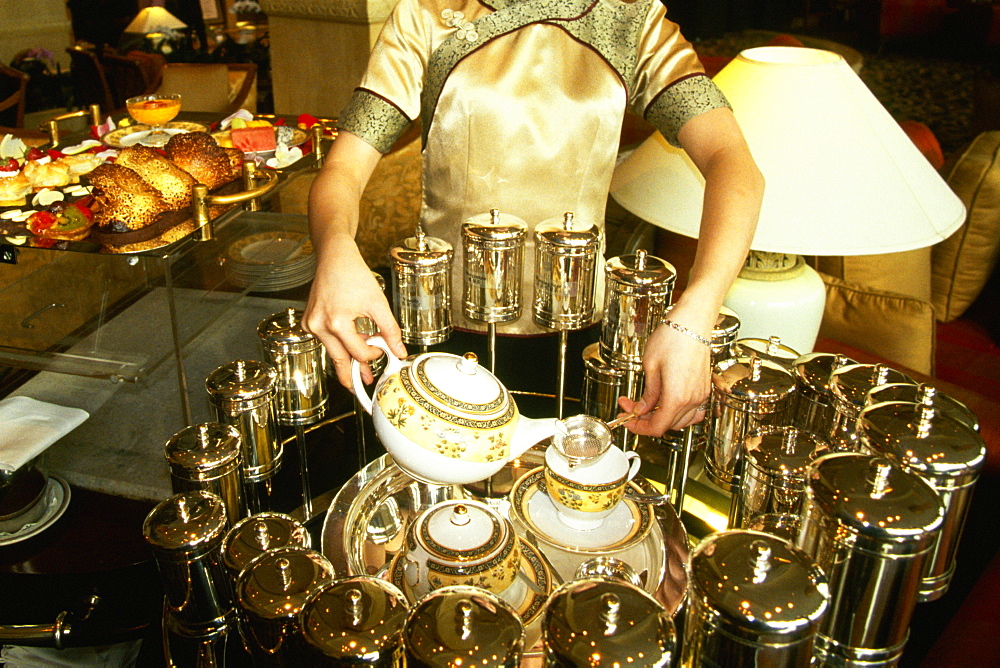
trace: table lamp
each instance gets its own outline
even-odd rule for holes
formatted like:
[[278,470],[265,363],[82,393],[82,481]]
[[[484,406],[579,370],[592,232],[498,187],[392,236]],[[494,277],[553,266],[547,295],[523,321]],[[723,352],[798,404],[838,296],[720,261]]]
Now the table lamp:
[[[741,317],[740,337],[765,338],[780,336],[782,342],[803,354],[813,350],[825,304],[825,287],[819,275],[805,263],[803,255],[862,255],[888,253],[926,247],[950,236],[965,219],[965,206],[840,55],[829,51],[797,47],[762,47],[745,50],[713,78],[727,97],[766,183],[761,213],[747,262],[724,302]],[[659,227],[690,237],[698,237],[705,181],[684,151],[669,144],[656,132],[619,164],[612,179],[611,194],[626,210]]]
[[155,50],[175,30],[180,30],[188,26],[161,6],[154,5],[143,8],[122,32],[141,34],[146,36]]

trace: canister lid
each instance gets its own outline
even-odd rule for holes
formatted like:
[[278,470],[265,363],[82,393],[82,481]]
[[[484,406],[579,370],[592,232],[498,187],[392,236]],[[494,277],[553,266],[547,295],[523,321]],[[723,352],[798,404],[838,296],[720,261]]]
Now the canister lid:
[[863,408],[858,424],[873,452],[885,454],[909,469],[933,476],[959,477],[977,473],[985,463],[987,452],[983,438],[979,433],[935,407],[911,402],[883,402]]
[[831,378],[833,371],[849,364],[858,364],[855,361],[842,354],[819,352],[813,352],[801,356],[794,361],[793,368],[798,386],[816,395],[825,396],[829,395]]
[[168,439],[164,449],[167,461],[172,471],[199,473],[214,471],[237,463],[241,452],[241,440],[239,432],[232,426],[218,423],[204,423],[183,428]]
[[333,566],[320,552],[303,547],[289,546],[263,553],[249,564],[238,577],[236,587],[236,596],[240,606],[248,613],[265,620],[284,619],[296,616],[310,593],[318,586],[333,579],[335,575]]
[[318,339],[304,328],[302,321],[303,311],[291,307],[286,310],[273,314],[259,323],[257,330],[259,337],[266,346],[289,346],[305,344],[319,345]]
[[634,288],[641,288],[652,292],[672,289],[676,276],[676,271],[671,264],[657,257],[649,255],[645,250],[639,248],[634,255],[626,255],[614,257],[607,260],[605,266],[605,272],[607,279],[611,282]]
[[834,370],[831,375],[830,386],[831,396],[839,410],[847,410],[851,408],[858,410],[865,405],[867,393],[873,388],[888,383],[914,383],[909,376],[884,364],[849,364]]
[[602,238],[601,229],[592,222],[577,220],[572,212],[566,212],[562,218],[556,218],[543,221],[536,226],[534,231],[536,240],[539,244],[546,244],[559,247],[582,249],[593,247],[595,251]]
[[337,580],[321,586],[311,594],[304,604],[299,616],[299,626],[307,644],[330,659],[354,666],[388,666],[393,655],[402,646],[402,632],[408,611],[408,605],[402,592],[393,585],[381,579],[370,576],[357,576]]
[[794,378],[788,369],[772,361],[753,356],[740,356],[727,359],[715,365],[712,377],[714,387],[723,393],[731,400],[752,405],[774,403],[791,395],[795,387]]
[[806,553],[784,540],[766,533],[746,530],[730,530],[709,535],[694,548],[689,561],[690,576],[689,587],[691,597],[716,613],[718,622],[728,630],[751,634],[761,640],[776,643],[790,643],[812,635],[830,600],[829,585],[825,575]]
[[756,356],[776,363],[787,368],[791,368],[795,361],[800,357],[800,353],[782,343],[779,336],[772,336],[767,339],[757,338],[745,338],[737,340],[733,345],[734,356]]
[[886,401],[898,401],[919,403],[932,406],[976,431],[980,431],[980,425],[977,417],[973,411],[960,401],[946,394],[940,392],[933,385],[924,383],[919,384],[907,383],[889,383],[870,389],[865,402],[869,405]]
[[713,329],[711,338],[713,343],[729,343],[735,340],[739,330],[741,323],[739,316],[733,310],[726,306],[722,306]]
[[745,440],[745,452],[751,466],[773,477],[793,479],[804,481],[810,462],[826,452],[827,446],[810,433],[790,426],[766,428],[754,431]]
[[262,512],[239,520],[226,534],[223,544],[223,562],[233,573],[238,574],[256,558],[266,551],[288,546],[310,547],[311,542],[310,535],[299,521],[287,514],[275,512]]
[[645,592],[630,584],[606,578],[586,578],[567,582],[554,591],[545,606],[542,619],[542,634],[544,649],[550,665],[569,666],[669,666],[676,647],[676,634],[672,620],[662,605]]
[[944,509],[935,490],[918,475],[905,470],[884,456],[873,456],[856,453],[832,453],[819,457],[810,468],[807,491],[807,503],[815,504],[825,517],[833,520],[854,534],[861,535],[883,542],[908,542],[929,536],[938,529],[942,521]]
[[522,621],[512,606],[498,596],[480,588],[462,585],[441,587],[427,595],[412,608],[404,625],[404,644],[408,657],[422,665],[449,666],[489,666],[514,668],[519,665],[523,654],[524,634]]
[[390,249],[389,254],[393,264],[417,266],[435,266],[450,263],[455,253],[451,244],[439,238],[425,235],[422,229],[418,226],[415,236],[406,238],[397,245]]
[[194,490],[173,495],[158,504],[145,518],[143,530],[147,542],[156,549],[168,552],[176,552],[181,557],[195,553],[207,552],[218,547],[222,540],[227,526],[226,508],[222,500],[215,494],[202,490]]
[[220,400],[235,401],[257,398],[273,391],[277,377],[277,372],[271,365],[255,360],[236,360],[222,365],[213,371],[206,380],[206,387],[210,395]]
[[462,226],[463,237],[485,241],[495,241],[518,242],[523,240],[527,232],[527,224],[519,218],[510,214],[502,213],[497,209],[491,209],[487,214],[478,214],[467,219]]

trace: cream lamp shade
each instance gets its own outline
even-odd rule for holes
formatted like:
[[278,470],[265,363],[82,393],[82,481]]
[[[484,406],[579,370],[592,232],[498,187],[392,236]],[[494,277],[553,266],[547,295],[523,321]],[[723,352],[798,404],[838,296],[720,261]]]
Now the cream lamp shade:
[[[824,50],[795,47],[762,47],[745,50],[713,78],[729,101],[766,183],[761,213],[751,249],[786,255],[853,255],[886,253],[926,247],[950,236],[965,219],[965,206],[841,56]],[[611,194],[622,206],[640,218],[662,228],[691,237],[698,237],[705,180],[683,150],[670,145],[656,132],[620,163],[612,179]],[[798,295],[779,307],[776,314],[763,316],[763,328],[780,329],[776,318],[809,320],[807,331],[796,346],[782,335],[783,341],[803,354],[813,348],[824,301],[822,281],[797,258],[794,273],[812,285],[812,297]],[[766,338],[779,332],[747,332],[747,324],[757,319],[745,310],[766,308],[758,299],[732,304],[733,291],[725,302],[742,318],[740,335]],[[748,265],[768,264],[753,253]],[[752,288],[773,292],[784,288],[774,285]],[[736,293],[747,286],[733,285]],[[781,298],[770,294],[764,301]]]
[[182,21],[167,11],[163,6],[150,6],[142,9],[128,25],[123,32],[142,34],[165,33],[187,27]]

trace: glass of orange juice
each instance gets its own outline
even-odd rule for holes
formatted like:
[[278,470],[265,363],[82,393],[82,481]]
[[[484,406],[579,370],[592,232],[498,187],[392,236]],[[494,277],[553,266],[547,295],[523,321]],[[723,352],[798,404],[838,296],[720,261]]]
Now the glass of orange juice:
[[129,115],[138,123],[150,126],[149,134],[143,138],[142,143],[148,145],[161,146],[169,140],[170,135],[164,131],[165,125],[175,118],[180,111],[181,103],[181,94],[157,94],[153,93],[130,98],[125,101]]

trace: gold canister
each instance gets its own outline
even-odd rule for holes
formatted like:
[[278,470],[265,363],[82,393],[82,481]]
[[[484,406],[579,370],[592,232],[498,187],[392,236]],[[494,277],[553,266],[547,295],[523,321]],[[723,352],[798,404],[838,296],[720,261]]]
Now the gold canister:
[[173,493],[179,493],[195,490],[202,490],[214,493],[222,500],[226,510],[227,522],[231,526],[247,515],[247,508],[244,502],[241,476],[242,452],[240,434],[233,426],[217,423],[206,423],[187,427],[174,434],[165,445],[165,456],[170,470]]
[[303,312],[292,307],[264,319],[258,326],[257,332],[261,341],[264,358],[276,369],[276,415],[281,424],[296,425],[312,424],[321,419],[325,412],[328,399],[327,374],[327,357],[322,342],[304,328],[302,321]]
[[363,575],[335,580],[321,586],[310,595],[299,614],[299,627],[306,646],[306,666],[348,666],[378,668],[400,668],[404,665],[402,634],[409,608],[404,595],[397,587],[379,578]]
[[264,512],[244,518],[235,524],[227,533],[224,539],[222,549],[223,561],[234,583],[246,567],[255,559],[266,552],[288,546],[311,548],[310,534],[299,521],[287,514],[276,512]]
[[662,605],[639,587],[611,578],[593,577],[568,581],[552,593],[544,608],[542,620],[542,635],[546,666],[572,668],[579,666],[640,666],[649,667],[670,666],[676,651],[676,633],[673,621]]
[[866,396],[865,402],[866,406],[888,401],[899,402],[911,402],[930,406],[948,415],[974,431],[980,431],[980,423],[974,412],[963,403],[947,394],[940,392],[933,385],[925,383],[918,384],[908,383],[887,383],[871,389]]
[[454,585],[435,590],[420,600],[411,610],[404,624],[403,637],[406,665],[411,667],[486,666],[493,668],[516,668],[520,666],[524,650],[524,634],[523,623],[513,607],[497,595],[480,588],[463,585]]
[[857,666],[895,665],[902,655],[921,584],[921,577],[944,518],[944,509],[934,489],[917,475],[906,470],[882,456],[836,452],[819,457],[810,465],[802,525],[795,543],[815,560],[828,578],[832,595],[830,610],[820,624],[816,642],[816,656],[821,665]]
[[954,575],[958,547],[976,483],[987,456],[986,446],[981,435],[966,424],[955,419],[948,413],[933,406],[909,402],[883,402],[866,407],[859,418],[859,429],[867,446],[875,453],[884,455],[916,474],[933,487],[940,497],[945,509],[944,521],[924,570],[920,592],[920,601],[936,600],[945,594]]
[[535,324],[557,330],[577,330],[593,323],[596,310],[595,294],[598,260],[600,256],[603,234],[595,223],[576,221],[572,212],[567,212],[562,219],[550,219],[538,224],[535,229],[535,257],[533,315]]
[[287,666],[302,665],[305,654],[298,625],[299,614],[309,596],[319,587],[333,580],[336,575],[330,562],[317,551],[301,547],[289,546],[263,553],[245,568],[237,581],[236,598],[240,610],[239,621],[240,631],[245,647],[257,666]]
[[711,437],[706,450],[706,470],[711,480],[724,489],[731,490],[738,488],[744,441],[756,430],[772,426],[783,426],[789,424],[793,403],[795,383],[790,370],[776,363],[752,356],[731,358],[716,365],[712,373],[713,391],[710,433]]
[[800,357],[799,353],[782,342],[778,336],[772,336],[767,339],[755,338],[747,338],[736,340],[733,345],[733,356],[755,356],[773,362],[791,370],[796,360]]
[[737,339],[741,322],[739,316],[730,308],[722,305],[711,335],[711,361],[713,366],[729,358],[734,356],[733,346]]
[[686,617],[681,664],[684,668],[707,666],[811,666],[817,631],[830,606],[830,586],[824,573],[808,555],[781,538],[764,533],[742,530],[731,530],[711,534],[692,551],[689,561],[688,609]]
[[830,384],[831,405],[834,409],[830,423],[820,430],[821,437],[825,438],[831,450],[841,452],[867,452],[857,429],[857,422],[870,391],[879,386],[889,383],[915,383],[909,376],[884,364],[850,364],[834,369],[831,375]]
[[464,253],[463,310],[465,316],[473,320],[490,323],[501,323],[517,320],[521,317],[522,303],[521,286],[527,225],[520,219],[492,208],[489,213],[473,216],[462,224],[463,249]]
[[858,363],[841,354],[815,352],[800,356],[793,364],[792,369],[795,376],[797,397],[793,422],[795,426],[825,440],[826,432],[833,420],[835,411],[832,405],[830,385],[833,371],[849,364]]
[[238,360],[220,366],[210,374],[206,381],[206,387],[215,410],[218,421],[236,428],[241,438],[244,494],[250,514],[267,510],[268,484],[280,467],[282,456],[282,445],[279,437],[275,403],[277,372],[271,365],[254,360]]
[[606,292],[600,344],[602,357],[614,364],[641,365],[646,342],[655,329],[660,325],[671,302],[676,273],[674,267],[664,260],[648,254],[640,248],[635,254],[610,258],[605,264]]
[[405,239],[389,250],[391,270],[392,300],[394,313],[402,331],[402,338],[405,343],[417,345],[432,345],[446,341],[452,333],[451,304],[451,276],[454,251],[450,243],[438,238],[426,236],[419,224],[415,236]]

